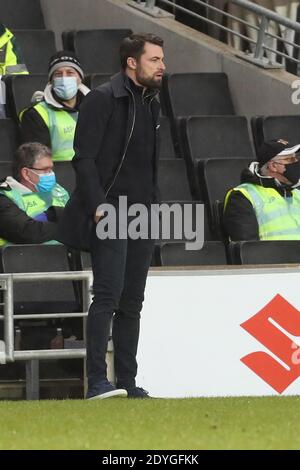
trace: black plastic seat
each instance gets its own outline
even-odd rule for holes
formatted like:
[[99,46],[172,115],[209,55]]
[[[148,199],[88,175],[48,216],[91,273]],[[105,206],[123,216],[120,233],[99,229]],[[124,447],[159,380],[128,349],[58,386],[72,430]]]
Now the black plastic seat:
[[[43,281],[36,280],[31,282],[18,282],[14,289],[15,313],[51,313],[79,311],[79,305],[72,282],[68,281]],[[1,258],[2,272],[9,273],[57,272],[70,271],[69,259],[69,255],[65,246],[61,245],[50,245],[42,244],[40,245],[8,245],[2,248],[1,253]]]
[[300,264],[300,241],[296,240],[281,240],[279,241],[252,241],[230,242],[229,247],[229,253],[232,264],[288,264],[293,263]]
[[81,252],[80,255],[80,269],[84,271],[93,269],[92,268],[92,264],[91,255],[89,252]]
[[56,52],[55,37],[54,32],[49,30],[42,30],[32,29],[30,30],[15,30],[14,33],[16,38],[21,46],[22,51],[27,68],[30,73],[46,74],[48,71],[48,65],[50,57]]
[[43,91],[48,81],[48,76],[44,74],[32,74],[28,75],[13,75],[5,77],[6,91],[6,111],[7,115],[13,118],[17,123],[19,114],[24,108],[31,106],[31,99],[34,92],[38,90]]
[[199,165],[199,161],[211,158],[239,158],[254,159],[254,152],[250,134],[246,117],[238,116],[190,116],[180,120],[182,149],[187,163],[188,174],[195,197],[202,198],[201,187],[197,178],[197,168]]
[[161,116],[160,121],[160,155],[159,153],[160,158],[165,159],[170,159],[176,158],[175,151],[173,143],[169,119],[165,116]]
[[211,222],[211,227],[214,232],[217,229],[214,217],[214,206],[218,200],[219,201],[223,202],[228,190],[240,184],[240,177],[242,170],[246,168],[251,160],[234,158],[232,159],[209,159],[204,161],[199,171],[204,190],[205,202],[208,206],[209,218]]
[[92,89],[96,88],[101,85],[109,81],[111,77],[111,74],[103,73],[98,73],[96,74],[91,74],[91,75],[87,77],[87,82],[90,89]]
[[182,266],[225,265],[227,264],[226,253],[224,245],[221,241],[206,241],[201,250],[185,250],[185,243],[174,243],[176,242],[162,244],[160,248],[160,258],[161,266]]
[[235,114],[232,100],[228,84],[228,79],[226,74],[222,73],[176,73],[165,75],[163,81],[163,88],[167,109],[168,115],[173,118],[180,116],[203,115],[231,115]]
[[0,0],[1,22],[6,25],[10,29],[45,29],[45,24],[43,14],[40,2],[40,0]]
[[212,158],[252,158],[254,154],[250,133],[249,132],[247,118],[242,116],[190,116],[185,119],[181,120],[182,140],[184,144],[184,150],[185,154],[191,161],[202,160]]
[[54,165],[54,169],[56,177],[57,182],[68,191],[70,195],[72,195],[71,194],[75,188],[75,173],[71,162],[70,161],[67,161],[63,162],[55,162]]
[[6,179],[7,176],[12,176],[12,161],[0,161],[0,181]]
[[73,31],[63,36],[65,41],[67,37],[67,45],[75,52],[79,59],[86,74],[103,73],[114,73],[120,71],[119,53],[119,49],[122,39],[133,33],[130,29],[112,29],[102,30],[99,29],[95,30],[83,30]]
[[158,176],[158,183],[160,191],[162,201],[173,201],[184,200],[188,201],[193,199],[191,193],[187,176],[185,160],[181,159],[159,159]]
[[300,139],[299,135],[300,123],[300,115],[278,115],[276,116],[259,116],[252,118],[251,122],[253,135],[255,143],[256,149],[265,141],[276,139],[283,139],[289,141],[292,145],[299,143]]
[[11,119],[0,119],[0,140],[1,144],[0,161],[11,161],[13,157],[15,151],[18,146],[19,141],[17,129],[15,122]]

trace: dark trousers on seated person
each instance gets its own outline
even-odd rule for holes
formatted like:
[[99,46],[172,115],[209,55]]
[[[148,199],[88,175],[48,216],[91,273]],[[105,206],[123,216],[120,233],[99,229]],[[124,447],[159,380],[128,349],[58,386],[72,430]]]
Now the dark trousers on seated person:
[[138,344],[140,320],[140,313],[142,306],[147,275],[151,261],[154,244],[154,240],[129,239],[123,240],[99,240],[95,233],[92,238],[91,251],[94,280],[93,288],[94,296],[89,311],[87,323],[87,368],[89,388],[93,388],[99,383],[106,379],[106,363],[105,359],[109,337],[112,317],[114,312],[113,327],[114,360],[116,381],[118,388],[125,388],[129,389],[135,387],[135,379],[137,371],[136,357]]

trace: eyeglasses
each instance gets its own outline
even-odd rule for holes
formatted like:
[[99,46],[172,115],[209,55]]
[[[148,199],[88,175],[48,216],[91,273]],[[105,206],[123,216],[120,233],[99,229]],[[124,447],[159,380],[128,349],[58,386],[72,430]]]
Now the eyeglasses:
[[296,156],[292,156],[281,160],[275,160],[274,158],[273,162],[276,163],[283,165],[286,165],[298,162],[299,160],[300,159]]
[[38,172],[41,172],[43,174],[47,174],[52,172],[53,170],[53,168],[45,168],[45,169],[33,167],[28,167],[28,169],[34,170]]

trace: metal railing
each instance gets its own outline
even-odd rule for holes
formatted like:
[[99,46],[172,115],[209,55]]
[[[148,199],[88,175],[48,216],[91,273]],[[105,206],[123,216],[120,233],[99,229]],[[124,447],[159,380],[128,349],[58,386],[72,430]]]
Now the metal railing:
[[[0,290],[3,295],[3,315],[0,315],[0,320],[4,321],[4,344],[0,350],[0,364],[17,361],[27,361],[26,374],[27,399],[37,399],[39,395],[38,392],[38,360],[45,359],[62,359],[85,358],[86,354],[85,348],[71,349],[57,349],[15,350],[14,341],[14,321],[24,319],[52,319],[80,317],[84,319],[87,315],[89,306],[91,302],[92,277],[92,273],[88,271],[74,271],[70,272],[32,273],[0,274]],[[82,281],[83,285],[82,293],[83,295],[83,312],[26,314],[18,315],[14,315],[14,285],[20,282],[42,281],[46,282],[73,281]]]
[[[300,23],[291,20],[272,11],[246,0],[230,0],[229,3],[234,4],[256,15],[257,19],[257,25],[251,23],[237,16],[233,15],[210,4],[208,0],[192,0],[195,5],[205,7],[207,14],[206,16],[195,12],[178,4],[176,0],[159,0],[159,5],[169,7],[175,15],[177,11],[200,20],[247,42],[250,46],[251,50],[241,54],[242,57],[255,64],[267,68],[274,68],[283,67],[283,64],[277,62],[278,58],[285,59],[299,65],[300,61],[298,58],[299,54],[300,45],[296,43],[294,39],[290,40],[280,36],[281,29],[285,28],[295,33],[300,33]],[[221,15],[222,19],[226,18],[226,22],[235,21],[248,31],[247,35],[233,29],[209,18],[210,12]],[[153,15],[158,3],[157,0],[147,0],[144,2],[138,1],[138,3],[131,1],[127,3],[131,5],[139,5],[140,9]],[[270,22],[275,23],[278,33],[270,32]],[[282,46],[278,49],[277,44]],[[256,36],[256,39],[250,36]],[[273,45],[269,43],[273,41]]]

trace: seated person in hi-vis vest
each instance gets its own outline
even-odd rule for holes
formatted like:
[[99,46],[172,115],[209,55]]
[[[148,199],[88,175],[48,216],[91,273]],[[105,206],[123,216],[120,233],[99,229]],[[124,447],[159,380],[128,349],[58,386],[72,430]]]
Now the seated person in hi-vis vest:
[[74,155],[73,144],[74,136],[78,115],[79,106],[83,98],[90,90],[82,82],[84,76],[82,68],[77,58],[73,52],[67,51],[60,51],[51,57],[49,65],[48,74],[49,81],[46,86],[43,92],[36,91],[32,98],[33,105],[20,112],[20,122],[22,142],[39,142],[51,148],[53,161],[65,161],[72,160]]
[[0,247],[9,244],[21,244],[56,243],[57,231],[57,222],[69,197],[68,192],[56,182],[50,148],[38,143],[27,143],[20,146],[16,151],[13,162],[13,176],[8,176],[4,181],[0,182]]
[[247,169],[242,172],[240,185],[230,190],[225,197],[223,223],[230,240],[236,241],[243,240],[300,240],[300,162],[296,155],[300,148],[300,144],[292,145],[287,141],[280,139],[266,142],[260,147],[257,154],[258,162],[252,162]]
[[0,76],[4,75],[19,74],[28,74],[27,68],[24,62],[23,54],[22,54],[20,46],[17,41],[13,33],[4,25],[0,22]]

